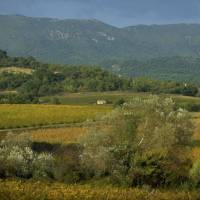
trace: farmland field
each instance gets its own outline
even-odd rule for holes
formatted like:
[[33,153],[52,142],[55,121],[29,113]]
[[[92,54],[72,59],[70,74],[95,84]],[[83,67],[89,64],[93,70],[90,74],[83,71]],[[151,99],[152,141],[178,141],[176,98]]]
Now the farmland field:
[[[82,93],[78,93],[66,94],[58,96],[54,96],[57,97],[59,99],[62,104],[75,105],[83,105],[94,104],[98,101],[96,100],[105,100],[109,103],[113,103],[117,100],[121,98],[123,98],[128,101],[129,99],[130,101],[133,97],[137,97],[139,96],[141,97],[150,95],[147,93],[142,93],[124,92],[85,92]],[[43,97],[42,99],[43,101],[48,103],[50,102],[52,97]]]
[[[106,100],[109,104],[113,104],[114,103],[118,100],[122,98],[127,101],[130,101],[132,98],[137,97],[143,97],[143,98],[147,97],[151,94],[149,93],[143,93],[125,92],[84,92],[80,93],[68,93],[61,95],[51,97],[52,96],[48,96],[41,98],[41,101],[44,101],[44,103],[51,103],[51,98],[55,97],[59,100],[61,104],[72,105],[87,105],[94,104],[99,100]],[[160,96],[168,97],[172,97],[174,101],[181,105],[186,104],[196,104],[200,105],[200,98],[198,97],[191,97],[178,95],[160,94]]]
[[[122,188],[109,185],[104,179],[100,182],[94,180],[94,182],[86,181],[81,183],[83,184],[69,185],[55,182],[51,183],[47,181],[42,182],[33,180],[29,181],[20,181],[16,179],[12,180],[8,180],[0,181],[0,199],[5,200],[9,199],[16,200],[20,199],[27,200],[39,200],[43,199],[50,200],[60,200],[64,199],[75,200],[82,199],[91,200],[95,199],[96,200],[106,199],[111,200],[119,200],[123,199],[128,200],[155,200],[153,199],[174,200],[199,199],[199,194],[198,192],[179,190],[152,189],[148,188]],[[97,115],[109,112],[114,108],[108,105],[102,106],[91,105],[86,106],[64,105],[0,105],[0,112],[1,128],[9,127],[9,128],[47,124],[66,123],[82,122],[89,118],[93,118]],[[60,128],[49,128],[34,130],[19,134],[19,138],[27,137],[34,142],[46,142],[52,144],[59,144],[66,145],[70,143],[74,143],[88,131],[86,126],[77,127]],[[200,139],[200,113],[191,113],[196,127],[193,139],[198,142]],[[200,146],[197,145],[192,148],[192,155],[194,161],[200,157]]]
[[108,106],[78,106],[56,105],[16,105],[12,104],[14,105],[0,105],[0,129],[11,128],[24,127],[45,125],[58,124],[79,123],[85,121],[85,120],[95,118],[96,115],[102,114],[110,111],[112,108]]

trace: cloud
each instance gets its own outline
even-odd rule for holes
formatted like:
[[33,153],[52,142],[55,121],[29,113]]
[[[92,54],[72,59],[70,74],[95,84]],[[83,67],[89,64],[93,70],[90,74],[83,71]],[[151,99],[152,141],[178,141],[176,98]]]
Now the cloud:
[[76,18],[80,19],[85,18],[95,18],[117,26],[124,26],[138,24],[157,24],[168,23],[191,22],[199,22],[200,16],[200,4],[199,0],[122,0],[55,0],[0,0],[0,14],[20,14],[30,16],[48,17],[55,18]]

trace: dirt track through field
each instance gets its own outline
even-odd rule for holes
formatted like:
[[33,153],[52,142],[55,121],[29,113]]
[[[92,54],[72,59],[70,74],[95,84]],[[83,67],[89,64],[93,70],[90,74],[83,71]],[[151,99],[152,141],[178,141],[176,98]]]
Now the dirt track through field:
[[[67,123],[69,124],[59,124],[45,125],[37,126],[27,127],[21,128],[5,129],[0,129],[0,133],[13,132],[22,132],[34,130],[41,129],[56,128],[74,127],[80,127],[84,125],[85,125],[85,123],[69,123],[71,124]],[[91,122],[89,123],[87,123],[87,126],[90,126],[95,123],[93,121],[93,123]]]

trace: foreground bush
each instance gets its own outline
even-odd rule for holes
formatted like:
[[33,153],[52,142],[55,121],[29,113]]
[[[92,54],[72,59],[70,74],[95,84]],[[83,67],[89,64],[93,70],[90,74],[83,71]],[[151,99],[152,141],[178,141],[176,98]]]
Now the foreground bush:
[[154,190],[136,189],[126,189],[111,187],[92,187],[88,185],[75,185],[67,186],[63,184],[55,183],[32,182],[10,181],[0,181],[0,199],[3,200],[47,200],[105,200],[103,199],[110,200],[173,200],[199,200],[199,192],[189,192],[165,191]]
[[[162,150],[151,151],[140,154],[136,154],[134,158],[134,164],[132,168],[129,173],[130,173],[131,180],[132,182],[132,186],[136,186],[141,185],[139,186],[148,185],[153,187],[170,186],[179,186],[183,185],[187,182],[188,184],[189,180],[189,171],[191,166],[191,162],[188,155],[184,153],[181,148],[181,152],[177,153],[179,151],[177,148],[175,152],[171,152]],[[184,155],[180,156],[178,156],[182,154]]]
[[160,98],[156,96],[151,96],[145,99],[137,98],[117,109],[100,120],[103,125],[108,127],[107,129],[98,127],[93,127],[91,131],[81,142],[84,147],[83,153],[81,157],[83,164],[87,166],[88,170],[92,169],[95,177],[110,176],[111,180],[116,184],[129,186],[136,185],[148,185],[152,187],[163,186],[165,187],[174,185],[179,186],[186,183],[189,179],[189,172],[191,165],[191,161],[188,157],[188,147],[191,143],[193,130],[193,125],[190,116],[187,111],[181,109],[177,109],[175,104],[171,98]]
[[199,186],[200,184],[200,160],[199,159],[195,161],[194,161],[193,165],[190,171],[190,177],[193,182],[193,183],[195,186]]
[[21,142],[17,143],[13,140],[8,139],[6,140],[1,142],[0,145],[0,177],[3,178],[13,177],[26,178],[42,178],[53,177],[53,171],[52,171],[54,164],[54,159],[52,155],[47,153],[37,153],[32,150],[28,142],[21,143]]
[[68,145],[60,147],[61,148],[57,150],[55,158],[54,177],[57,180],[61,182],[70,183],[77,183],[81,181],[84,177],[86,173],[86,170],[84,173],[80,162],[80,158],[79,157],[82,151],[82,146],[81,146],[78,144],[68,144]]

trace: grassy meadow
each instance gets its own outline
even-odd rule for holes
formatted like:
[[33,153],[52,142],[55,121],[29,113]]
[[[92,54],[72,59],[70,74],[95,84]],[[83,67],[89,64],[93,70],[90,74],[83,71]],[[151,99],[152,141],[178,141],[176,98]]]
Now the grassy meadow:
[[[92,92],[72,93],[66,93],[61,95],[51,96],[42,97],[41,100],[45,103],[49,103],[51,104],[53,98],[57,98],[60,102],[61,104],[72,105],[87,105],[96,104],[97,100],[106,100],[109,104],[113,104],[118,100],[122,98],[126,101],[130,101],[132,98],[137,97],[146,98],[151,94],[149,93],[138,93],[130,92],[126,91],[128,92]],[[193,104],[199,104],[200,106],[200,98],[196,97],[191,97],[179,95],[160,94],[160,96],[167,97],[172,97],[174,101],[180,104],[188,103]]]

